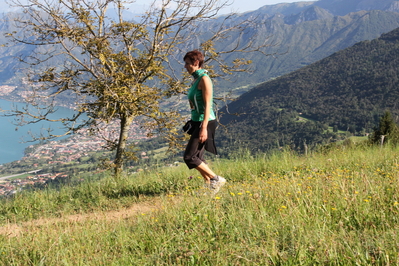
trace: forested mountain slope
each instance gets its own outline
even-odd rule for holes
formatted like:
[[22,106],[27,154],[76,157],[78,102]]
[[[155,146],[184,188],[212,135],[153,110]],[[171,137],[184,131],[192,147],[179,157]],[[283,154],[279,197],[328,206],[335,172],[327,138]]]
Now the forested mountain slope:
[[312,145],[338,139],[337,130],[342,130],[352,134],[365,135],[373,130],[383,112],[388,109],[397,117],[399,113],[399,28],[371,41],[363,41],[351,47],[335,53],[327,58],[271,81],[261,84],[249,91],[220,111],[222,115],[221,122],[227,130],[220,133],[219,140],[225,147],[233,143],[240,143],[248,146],[253,150],[264,150],[289,145],[298,149],[303,149],[304,145]]

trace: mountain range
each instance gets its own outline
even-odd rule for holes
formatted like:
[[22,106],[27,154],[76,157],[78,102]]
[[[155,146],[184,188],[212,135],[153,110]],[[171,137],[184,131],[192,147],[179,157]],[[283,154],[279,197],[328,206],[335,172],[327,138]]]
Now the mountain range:
[[[337,51],[347,48],[360,41],[374,39],[387,32],[399,27],[399,1],[380,1],[376,0],[364,1],[359,0],[331,1],[322,0],[315,2],[302,2],[265,6],[255,11],[242,14],[242,18],[254,18],[257,26],[247,30],[249,35],[254,34],[257,38],[257,44],[266,38],[268,43],[273,44],[265,51],[274,56],[263,57],[258,54],[246,55],[246,59],[253,60],[253,74],[239,74],[233,81],[234,83],[222,83],[222,87],[234,88],[234,86],[245,86],[247,90],[251,85],[269,80],[280,76],[322,59]],[[233,36],[228,42],[232,42],[239,36]],[[235,56],[231,54],[231,61]],[[245,42],[244,36],[242,42]]]
[[[371,40],[387,32],[399,27],[399,1],[385,0],[322,0],[310,2],[287,3],[272,5],[267,5],[257,10],[236,15],[235,20],[252,19],[254,23],[251,27],[247,28],[241,37],[238,33],[232,35],[216,46],[216,50],[222,50],[241,38],[242,45],[246,45],[250,41],[248,36],[253,36],[255,43],[260,44],[265,42],[270,45],[264,52],[273,56],[261,56],[257,54],[230,55],[225,60],[230,61],[242,56],[253,62],[251,73],[243,73],[234,75],[230,81],[219,80],[217,84],[219,91],[237,90],[239,94],[246,91],[255,85],[280,76],[298,69],[324,58],[339,50],[343,49],[363,40]],[[21,44],[9,46],[0,46],[0,85],[10,85],[19,87],[13,93],[14,98],[23,91],[23,76],[20,70],[24,68],[15,56],[29,56],[34,49],[45,49],[41,47],[31,47]],[[1,16],[0,23],[0,44],[8,43],[3,34],[16,30],[12,22],[16,15],[15,13],[8,13]],[[224,17],[221,18],[200,24],[197,31],[206,32],[216,27]],[[200,40],[195,39],[187,49],[198,47]]]
[[254,151],[260,151],[287,146],[300,150],[308,146],[333,142],[350,135],[365,136],[372,132],[385,110],[389,110],[398,122],[399,112],[399,28],[370,41],[363,41],[312,64],[268,82],[262,83],[241,96],[236,100],[220,110],[221,118],[220,122],[225,130],[221,130],[218,139],[222,147],[230,147],[223,152],[231,152],[232,147],[245,146]]

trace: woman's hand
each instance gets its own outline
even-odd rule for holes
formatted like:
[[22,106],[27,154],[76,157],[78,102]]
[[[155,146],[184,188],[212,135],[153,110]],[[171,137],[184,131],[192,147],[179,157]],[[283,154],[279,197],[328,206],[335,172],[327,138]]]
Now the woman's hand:
[[202,126],[200,129],[199,138],[200,143],[204,143],[208,138],[208,134],[207,127]]

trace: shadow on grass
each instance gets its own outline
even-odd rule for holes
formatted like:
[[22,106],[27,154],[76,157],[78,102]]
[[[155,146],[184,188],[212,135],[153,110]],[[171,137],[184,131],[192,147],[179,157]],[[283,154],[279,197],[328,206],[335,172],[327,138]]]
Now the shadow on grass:
[[162,194],[166,193],[171,190],[170,189],[165,187],[158,187],[151,185],[146,185],[142,186],[128,187],[108,188],[103,190],[102,194],[108,198],[112,199],[116,199],[126,197],[135,197],[137,198],[141,196],[158,196]]

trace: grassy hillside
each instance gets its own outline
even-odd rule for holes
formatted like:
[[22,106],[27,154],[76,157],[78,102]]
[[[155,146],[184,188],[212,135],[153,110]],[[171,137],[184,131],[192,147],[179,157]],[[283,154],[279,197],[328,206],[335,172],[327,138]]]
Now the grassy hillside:
[[398,240],[399,182],[399,148],[361,147],[338,146],[328,152],[300,157],[289,151],[254,157],[245,154],[229,161],[219,160],[212,161],[212,167],[228,178],[228,183],[218,195],[213,197],[203,196],[202,181],[194,172],[190,172],[183,166],[155,169],[115,181],[108,177],[96,181],[86,182],[74,187],[22,193],[11,199],[3,200],[0,205],[0,265],[317,265],[395,265],[399,263]]

